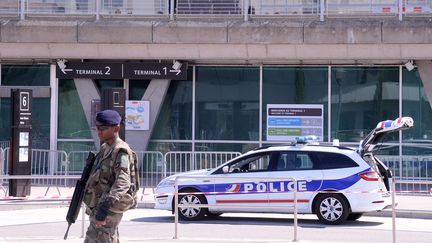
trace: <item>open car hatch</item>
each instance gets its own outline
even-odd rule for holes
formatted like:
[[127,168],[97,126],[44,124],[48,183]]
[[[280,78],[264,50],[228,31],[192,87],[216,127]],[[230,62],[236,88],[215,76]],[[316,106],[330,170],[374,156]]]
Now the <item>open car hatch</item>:
[[379,122],[375,128],[360,142],[359,147],[359,153],[362,157],[364,153],[372,151],[376,144],[380,142],[384,138],[387,133],[396,132],[402,130],[408,129],[413,127],[414,123],[413,119],[410,117],[401,117],[394,120],[388,120]]

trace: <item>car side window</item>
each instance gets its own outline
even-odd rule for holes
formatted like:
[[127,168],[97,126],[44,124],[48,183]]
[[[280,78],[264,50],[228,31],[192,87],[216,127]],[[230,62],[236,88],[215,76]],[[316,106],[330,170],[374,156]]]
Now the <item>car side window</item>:
[[334,153],[320,152],[316,152],[315,155],[317,159],[319,162],[317,166],[320,169],[334,169],[345,168],[356,167],[360,166],[357,163],[347,156],[342,154]]
[[234,163],[230,164],[228,169],[228,173],[237,173],[254,172],[267,171],[270,161],[271,157],[271,153],[264,153],[266,154],[261,154],[245,158],[234,162]]
[[277,161],[276,170],[279,171],[303,170],[309,170],[314,168],[314,164],[312,159],[309,154],[310,153],[300,152],[280,152],[279,157]]

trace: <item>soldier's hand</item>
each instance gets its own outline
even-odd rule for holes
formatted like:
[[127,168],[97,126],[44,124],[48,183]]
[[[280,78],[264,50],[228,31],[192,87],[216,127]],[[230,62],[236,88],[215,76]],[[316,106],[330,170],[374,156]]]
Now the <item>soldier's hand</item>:
[[106,222],[104,221],[100,221],[96,220],[95,223],[96,228],[102,227],[102,226],[106,224]]

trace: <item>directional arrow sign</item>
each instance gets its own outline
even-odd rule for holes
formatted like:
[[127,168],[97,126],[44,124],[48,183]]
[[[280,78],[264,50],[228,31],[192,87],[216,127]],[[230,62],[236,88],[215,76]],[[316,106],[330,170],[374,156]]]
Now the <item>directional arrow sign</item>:
[[81,62],[67,62],[63,64],[57,64],[57,78],[62,79],[87,78],[88,79],[160,79],[183,80],[187,80],[187,63],[184,63],[178,68],[174,70],[172,62],[158,63],[137,63],[139,62],[131,63],[103,63]]
[[124,78],[129,79],[160,79],[183,80],[187,80],[187,63],[183,63],[179,69],[173,69],[173,63],[124,63]]
[[61,66],[57,65],[57,70],[56,72],[57,78],[62,79],[85,78],[92,79],[123,79],[122,66],[124,64],[118,63],[98,63],[84,62],[86,63],[80,62],[68,62]]

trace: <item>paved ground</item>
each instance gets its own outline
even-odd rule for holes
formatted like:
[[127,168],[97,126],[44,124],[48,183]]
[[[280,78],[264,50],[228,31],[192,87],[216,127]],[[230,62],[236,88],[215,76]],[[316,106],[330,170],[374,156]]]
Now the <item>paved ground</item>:
[[[179,239],[173,240],[174,232],[173,217],[170,212],[151,209],[154,203],[151,190],[145,190],[143,194],[140,190],[141,201],[140,208],[126,213],[120,228],[122,242],[225,242],[285,242],[293,240],[293,224],[292,215],[272,214],[225,214],[217,219],[194,222],[186,222],[179,225]],[[87,220],[82,221],[80,216],[78,222],[71,227],[68,240],[63,241],[63,237],[67,224],[65,220],[68,203],[59,206],[57,201],[54,205],[22,205],[18,202],[10,203],[1,200],[5,195],[0,191],[0,243],[58,242],[82,242],[81,233],[82,227],[87,228]],[[319,224],[314,215],[299,215],[299,221],[298,238],[303,242],[392,242],[392,224],[391,211],[387,210],[383,212],[371,213],[354,222],[350,222],[341,226],[328,226]],[[398,196],[399,203],[396,224],[398,242],[421,242],[432,243],[432,195],[424,196]],[[28,202],[43,196],[45,199],[70,198],[73,192],[73,188],[39,187],[32,187],[32,196],[24,201]]]
[[[293,240],[293,224],[292,215],[276,214],[225,214],[215,219],[208,219],[196,222],[183,222],[178,225],[179,239],[173,240],[174,232],[174,219],[170,212],[152,209],[136,209],[126,212],[120,227],[121,242],[207,242],[211,243],[240,242],[288,242]],[[40,242],[44,243],[63,242],[73,243],[82,242],[81,234],[82,224],[81,220],[72,225],[67,242],[62,240],[67,224],[64,219],[67,211],[67,206],[58,208],[22,210],[0,211],[0,243],[21,243]],[[299,215],[298,239],[302,242],[380,242],[385,243],[392,242],[392,222],[390,217],[362,217],[359,221],[349,222],[343,225],[335,226],[321,225],[314,215]],[[428,243],[432,242],[432,220],[401,218],[396,220],[397,242],[405,242]],[[87,228],[88,221],[86,220],[83,228]]]

